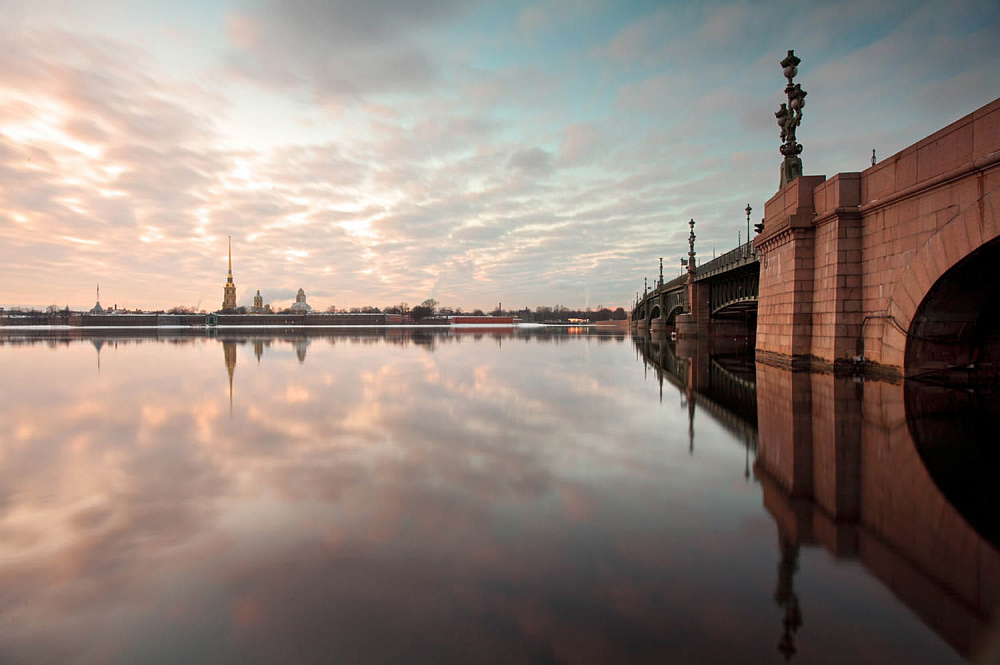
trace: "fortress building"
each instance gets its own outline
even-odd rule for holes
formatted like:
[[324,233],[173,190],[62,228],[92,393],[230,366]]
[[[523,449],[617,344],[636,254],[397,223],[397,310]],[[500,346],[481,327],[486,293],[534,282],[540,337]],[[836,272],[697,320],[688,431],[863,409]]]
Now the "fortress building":
[[260,313],[264,312],[264,308],[263,299],[259,289],[258,288],[256,294],[254,297],[252,311],[254,313]]
[[233,279],[231,253],[231,235],[229,238],[228,271],[227,281],[224,287],[224,297],[221,310],[231,310],[236,309],[236,288]]

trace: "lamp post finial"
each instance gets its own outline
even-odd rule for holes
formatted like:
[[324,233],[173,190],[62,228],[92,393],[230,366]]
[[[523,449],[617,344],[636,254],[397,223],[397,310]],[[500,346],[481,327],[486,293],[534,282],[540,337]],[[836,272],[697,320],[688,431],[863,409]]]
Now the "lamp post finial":
[[780,136],[782,143],[780,151],[784,158],[781,169],[780,187],[783,187],[796,178],[802,175],[802,164],[800,156],[803,148],[796,140],[796,129],[801,123],[802,111],[807,93],[799,84],[793,83],[793,79],[797,73],[797,67],[801,60],[795,56],[793,50],[788,50],[788,54],[780,63],[787,82],[784,91],[788,100],[781,104],[775,115],[778,124],[781,129]]

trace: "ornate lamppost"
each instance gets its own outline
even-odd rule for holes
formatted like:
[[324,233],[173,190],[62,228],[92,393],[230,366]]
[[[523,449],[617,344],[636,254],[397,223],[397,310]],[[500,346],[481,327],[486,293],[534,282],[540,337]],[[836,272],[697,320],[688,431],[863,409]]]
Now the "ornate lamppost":
[[664,283],[663,276],[663,259],[661,256],[659,259],[659,287],[662,287]]
[[781,104],[779,110],[774,114],[781,129],[780,137],[782,141],[780,151],[784,158],[781,169],[780,180],[780,188],[784,186],[796,178],[802,175],[802,163],[800,157],[803,147],[796,142],[796,129],[801,122],[804,99],[807,94],[799,85],[791,80],[797,75],[797,65],[802,61],[795,56],[793,50],[788,50],[788,54],[780,63],[783,69],[783,73],[787,81],[785,88],[787,102]]
[[694,232],[695,222],[692,218],[689,222],[690,229],[688,263],[687,262],[688,273],[693,274],[695,271],[695,253],[694,246],[696,237]]
[[747,234],[748,244],[751,240],[750,231],[750,218],[752,209],[749,203],[748,203],[745,209],[747,222]]

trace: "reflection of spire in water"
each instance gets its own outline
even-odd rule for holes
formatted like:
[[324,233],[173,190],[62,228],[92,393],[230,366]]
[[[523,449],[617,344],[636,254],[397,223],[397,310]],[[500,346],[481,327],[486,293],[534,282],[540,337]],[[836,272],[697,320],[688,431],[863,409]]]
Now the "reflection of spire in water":
[[260,341],[256,341],[254,344],[254,352],[258,363],[259,363],[263,353],[264,344]]
[[236,343],[232,341],[222,341],[223,346],[225,362],[228,374],[229,380],[230,415],[232,416],[233,408],[233,380],[237,354],[236,347]]
[[100,353],[101,349],[105,342],[105,340],[101,339],[92,339],[92,343],[96,350],[97,354],[97,366],[99,373],[101,369],[100,358]]
[[295,349],[296,355],[300,363],[304,363],[306,355],[307,348],[310,343],[310,340],[306,338],[300,338],[302,339],[297,339],[292,342],[293,348]]
[[781,553],[781,560],[778,567],[778,581],[774,596],[776,603],[784,609],[783,626],[783,633],[777,648],[784,656],[786,661],[791,659],[797,651],[794,641],[795,634],[802,623],[802,618],[797,595],[794,590],[794,575],[797,570],[799,546],[784,534],[779,533],[779,542]]

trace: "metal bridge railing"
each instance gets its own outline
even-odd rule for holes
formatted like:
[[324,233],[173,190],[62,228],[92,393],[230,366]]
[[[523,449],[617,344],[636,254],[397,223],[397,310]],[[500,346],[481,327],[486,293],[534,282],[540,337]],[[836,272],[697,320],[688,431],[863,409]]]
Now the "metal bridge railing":
[[699,279],[728,270],[736,266],[755,262],[759,260],[752,241],[723,254],[712,260],[699,266],[696,273],[695,280]]

